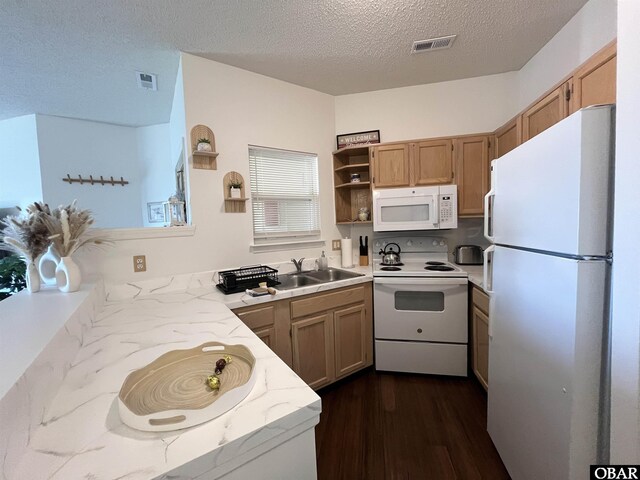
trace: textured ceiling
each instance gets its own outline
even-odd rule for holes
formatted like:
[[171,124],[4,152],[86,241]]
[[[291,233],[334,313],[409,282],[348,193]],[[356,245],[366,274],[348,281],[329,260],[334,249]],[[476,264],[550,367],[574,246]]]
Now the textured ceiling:
[[[168,121],[180,50],[335,95],[352,93],[486,75],[519,69],[582,7],[587,0],[320,0],[240,0],[236,1],[194,0],[114,0],[104,1],[72,0],[1,0],[0,5],[0,119],[33,112],[144,126]],[[410,56],[412,41],[449,34],[459,34],[451,49]],[[140,91],[135,85],[135,69],[158,74],[159,92]]]

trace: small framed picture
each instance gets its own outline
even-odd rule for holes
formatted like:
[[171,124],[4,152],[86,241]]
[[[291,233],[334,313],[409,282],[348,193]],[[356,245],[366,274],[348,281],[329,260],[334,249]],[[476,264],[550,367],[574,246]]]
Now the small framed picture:
[[148,218],[148,223],[166,223],[166,218],[165,213],[164,202],[147,202]]

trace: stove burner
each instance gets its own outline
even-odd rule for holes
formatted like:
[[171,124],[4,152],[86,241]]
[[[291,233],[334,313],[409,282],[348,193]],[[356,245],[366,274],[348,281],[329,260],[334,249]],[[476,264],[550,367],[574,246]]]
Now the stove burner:
[[385,271],[400,271],[401,269],[401,268],[394,266],[384,266],[380,268],[380,270]]
[[404,264],[402,263],[389,264],[387,263],[382,263],[379,265],[383,266],[394,267],[400,266],[404,266]]
[[428,261],[427,260],[426,265],[431,265],[436,266],[445,265],[445,263],[444,262],[436,261]]
[[425,267],[425,270],[436,271],[452,271],[455,269],[454,268],[449,266],[443,265],[431,265]]

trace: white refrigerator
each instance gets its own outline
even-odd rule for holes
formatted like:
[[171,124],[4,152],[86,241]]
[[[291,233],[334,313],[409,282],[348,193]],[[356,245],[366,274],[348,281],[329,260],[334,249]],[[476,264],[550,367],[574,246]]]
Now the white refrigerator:
[[490,295],[488,419],[488,431],[507,469],[514,480],[589,479],[589,465],[604,460],[600,453],[606,440],[606,399],[608,356],[608,307],[612,209],[613,130],[614,106],[598,106],[578,111],[492,163],[492,187],[485,199],[485,235],[493,244],[485,253],[485,287]]

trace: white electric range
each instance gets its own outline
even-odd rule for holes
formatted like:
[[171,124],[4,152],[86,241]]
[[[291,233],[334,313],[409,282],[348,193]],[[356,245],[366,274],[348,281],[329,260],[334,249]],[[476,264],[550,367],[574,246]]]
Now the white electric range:
[[374,254],[383,249],[391,242],[400,246],[400,263],[392,265],[382,263],[381,256],[373,261],[374,290],[374,313],[375,365],[377,370],[461,376],[467,376],[468,304],[467,273],[448,261],[448,246],[445,238],[401,236],[375,238],[373,248]]

